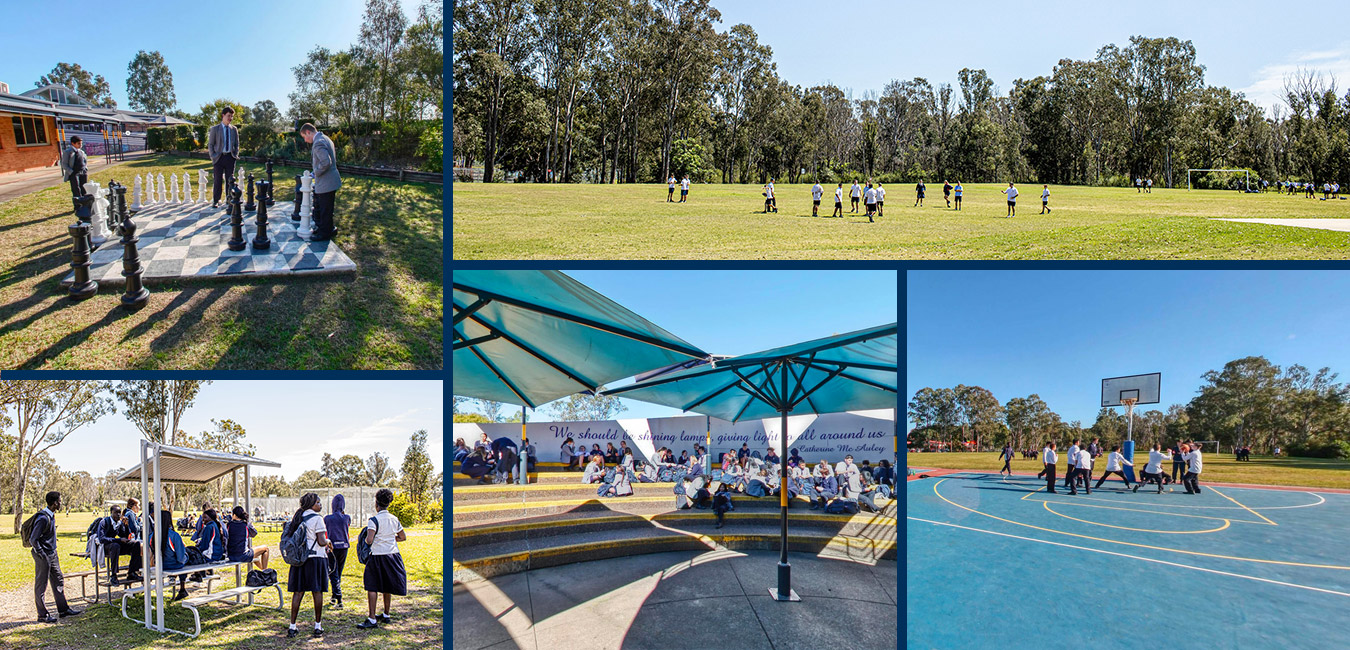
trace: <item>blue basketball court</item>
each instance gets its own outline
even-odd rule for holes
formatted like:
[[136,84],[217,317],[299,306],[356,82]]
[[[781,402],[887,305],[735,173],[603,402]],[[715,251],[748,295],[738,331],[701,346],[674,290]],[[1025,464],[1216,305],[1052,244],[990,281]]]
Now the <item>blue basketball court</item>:
[[1177,485],[1158,495],[1155,485],[1131,493],[1117,477],[1091,493],[1071,496],[1057,479],[1058,494],[1045,493],[1045,482],[1034,477],[937,470],[907,484],[907,641],[909,648],[1036,648],[1081,646],[1096,648],[1180,647],[1212,648],[1348,648],[1350,638],[1350,493],[1201,485],[1203,493],[1189,496]]

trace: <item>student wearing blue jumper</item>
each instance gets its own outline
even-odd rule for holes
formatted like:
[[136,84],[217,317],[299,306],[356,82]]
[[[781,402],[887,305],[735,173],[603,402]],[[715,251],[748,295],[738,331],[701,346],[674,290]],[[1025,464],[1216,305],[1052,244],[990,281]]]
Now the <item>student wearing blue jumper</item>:
[[345,513],[345,499],[340,493],[332,498],[330,507],[331,513],[324,517],[324,522],[328,538],[332,543],[332,556],[329,568],[329,580],[332,592],[331,600],[329,605],[335,609],[343,609],[341,585],[342,574],[349,549],[349,542],[348,535],[351,522],[350,516]]
[[[57,540],[54,513],[61,509],[61,496],[59,492],[53,491],[47,493],[45,498],[46,506],[34,516],[29,541],[35,564],[35,582],[34,589],[36,608],[39,622],[55,623],[62,617],[77,615],[83,611],[69,606],[64,596],[64,576],[61,570],[57,550]],[[44,598],[48,583],[51,585],[57,609],[57,613],[50,613],[45,607]]]
[[257,535],[256,529],[251,525],[247,511],[241,506],[235,506],[232,511],[232,518],[226,525],[227,532],[226,553],[231,562],[253,562],[262,570],[266,570],[269,561],[270,551],[267,546],[253,546],[250,540]]

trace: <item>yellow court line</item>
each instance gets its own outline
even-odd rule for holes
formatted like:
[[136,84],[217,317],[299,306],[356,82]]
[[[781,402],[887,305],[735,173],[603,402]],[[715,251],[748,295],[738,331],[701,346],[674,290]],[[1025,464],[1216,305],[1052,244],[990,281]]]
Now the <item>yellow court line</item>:
[[933,484],[933,491],[937,497],[954,506],[967,511],[1011,524],[1051,533],[1084,539],[1141,548],[1145,548],[1182,554],[1256,563],[1277,565],[1340,570],[1350,571],[1350,566],[1343,566],[1302,563],[1214,554],[1108,539],[1073,533],[1033,525],[1007,519],[955,503],[938,492],[938,486],[949,479],[941,479]]
[[1113,506],[1105,506],[1092,504],[1078,503],[1071,501],[1052,501],[1048,499],[1038,501],[1045,503],[1053,503],[1057,505],[1068,505],[1078,507],[1084,507],[1117,510],[1178,517],[1194,518],[1227,521],[1233,523],[1245,523],[1255,525],[1267,525],[1261,522],[1242,520],[1216,516],[1192,515],[1177,513]]
[[1254,510],[1248,507],[1211,486],[1206,486],[1206,487],[1246,510],[1254,514],[1273,526],[1277,526],[1279,525]]
[[1187,531],[1170,531],[1151,529],[1146,529],[1118,526],[1076,518],[1057,512],[1050,508],[1049,501],[1042,501],[1044,508],[1053,514],[1075,521],[1100,526],[1122,530],[1151,533],[1166,534],[1188,534],[1211,533],[1220,531],[1228,528],[1231,522],[1223,518],[1224,524],[1217,528],[1207,530]]

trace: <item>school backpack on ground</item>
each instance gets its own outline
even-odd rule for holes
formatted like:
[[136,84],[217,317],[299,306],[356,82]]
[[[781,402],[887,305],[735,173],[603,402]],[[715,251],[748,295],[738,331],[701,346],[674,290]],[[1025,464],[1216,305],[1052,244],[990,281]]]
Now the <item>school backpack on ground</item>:
[[288,532],[283,532],[280,543],[281,555],[287,564],[293,566],[303,566],[310,556],[310,549],[306,539],[305,522],[319,515],[312,513],[303,517],[298,525]]
[[[371,554],[371,545],[366,542],[367,536],[367,531],[371,530],[370,526],[366,526],[360,531],[357,542],[356,548],[357,558],[360,563],[366,564]],[[374,525],[374,531],[378,533],[378,521],[375,517],[371,517],[369,521]]]
[[828,514],[857,514],[859,510],[857,502],[847,499],[840,498],[832,501],[827,505],[824,511]]
[[260,587],[269,586],[277,584],[278,577],[275,569],[268,569],[264,570],[254,569],[249,571],[246,580],[246,586],[251,587]]

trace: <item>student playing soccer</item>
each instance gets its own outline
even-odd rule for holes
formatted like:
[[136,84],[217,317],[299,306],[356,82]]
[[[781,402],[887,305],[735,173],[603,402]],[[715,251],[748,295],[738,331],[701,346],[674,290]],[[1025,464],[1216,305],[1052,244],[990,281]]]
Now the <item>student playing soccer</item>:
[[1048,184],[1043,186],[1042,199],[1042,212],[1039,214],[1046,214],[1052,211],[1051,210],[1048,205],[1049,195],[1050,197],[1050,192],[1048,188]]
[[1149,452],[1149,460],[1145,467],[1142,475],[1143,479],[1134,485],[1133,490],[1136,493],[1142,485],[1148,482],[1153,482],[1157,484],[1158,488],[1157,492],[1162,494],[1163,488],[1163,472],[1162,465],[1167,458],[1167,454],[1163,453],[1161,443],[1154,443]]
[[1008,188],[1002,192],[1007,195],[1008,215],[1007,213],[1007,218],[1015,217],[1015,202],[1018,195],[1018,190],[1011,181]]
[[954,196],[955,204],[954,209],[958,211],[961,210],[963,187],[960,181],[958,180],[954,188]]
[[855,178],[851,188],[851,213],[856,213],[859,207],[859,203],[862,195],[862,189]]
[[944,198],[946,202],[948,208],[952,208],[951,199],[951,194],[953,187],[949,181],[944,180],[943,190]]
[[877,217],[883,216],[883,211],[885,190],[879,182],[876,187],[876,205]]
[[675,188],[677,181],[676,177],[673,175],[668,178],[668,193],[667,202],[674,202],[674,194]]
[[922,207],[925,196],[926,187],[922,179],[921,179],[916,186],[916,200],[915,207]]
[[812,217],[818,217],[818,212],[823,190],[822,186],[818,182],[813,185],[811,191],[813,200]]
[[838,184],[835,193],[835,206],[833,214],[832,212],[832,217],[842,217],[843,213],[842,203],[843,191],[842,182]]
[[864,192],[865,213],[868,218],[870,223],[874,222],[873,215],[875,211],[875,190],[869,182]]
[[1099,489],[1108,476],[1115,474],[1119,476],[1125,483],[1127,489],[1131,487],[1131,483],[1123,471],[1122,465],[1133,467],[1133,464],[1120,453],[1121,446],[1115,446],[1109,454],[1106,469],[1097,482],[1095,487]]
[[681,189],[681,195],[679,203],[683,203],[687,202],[687,197],[689,192],[690,180],[687,174],[680,183]]

